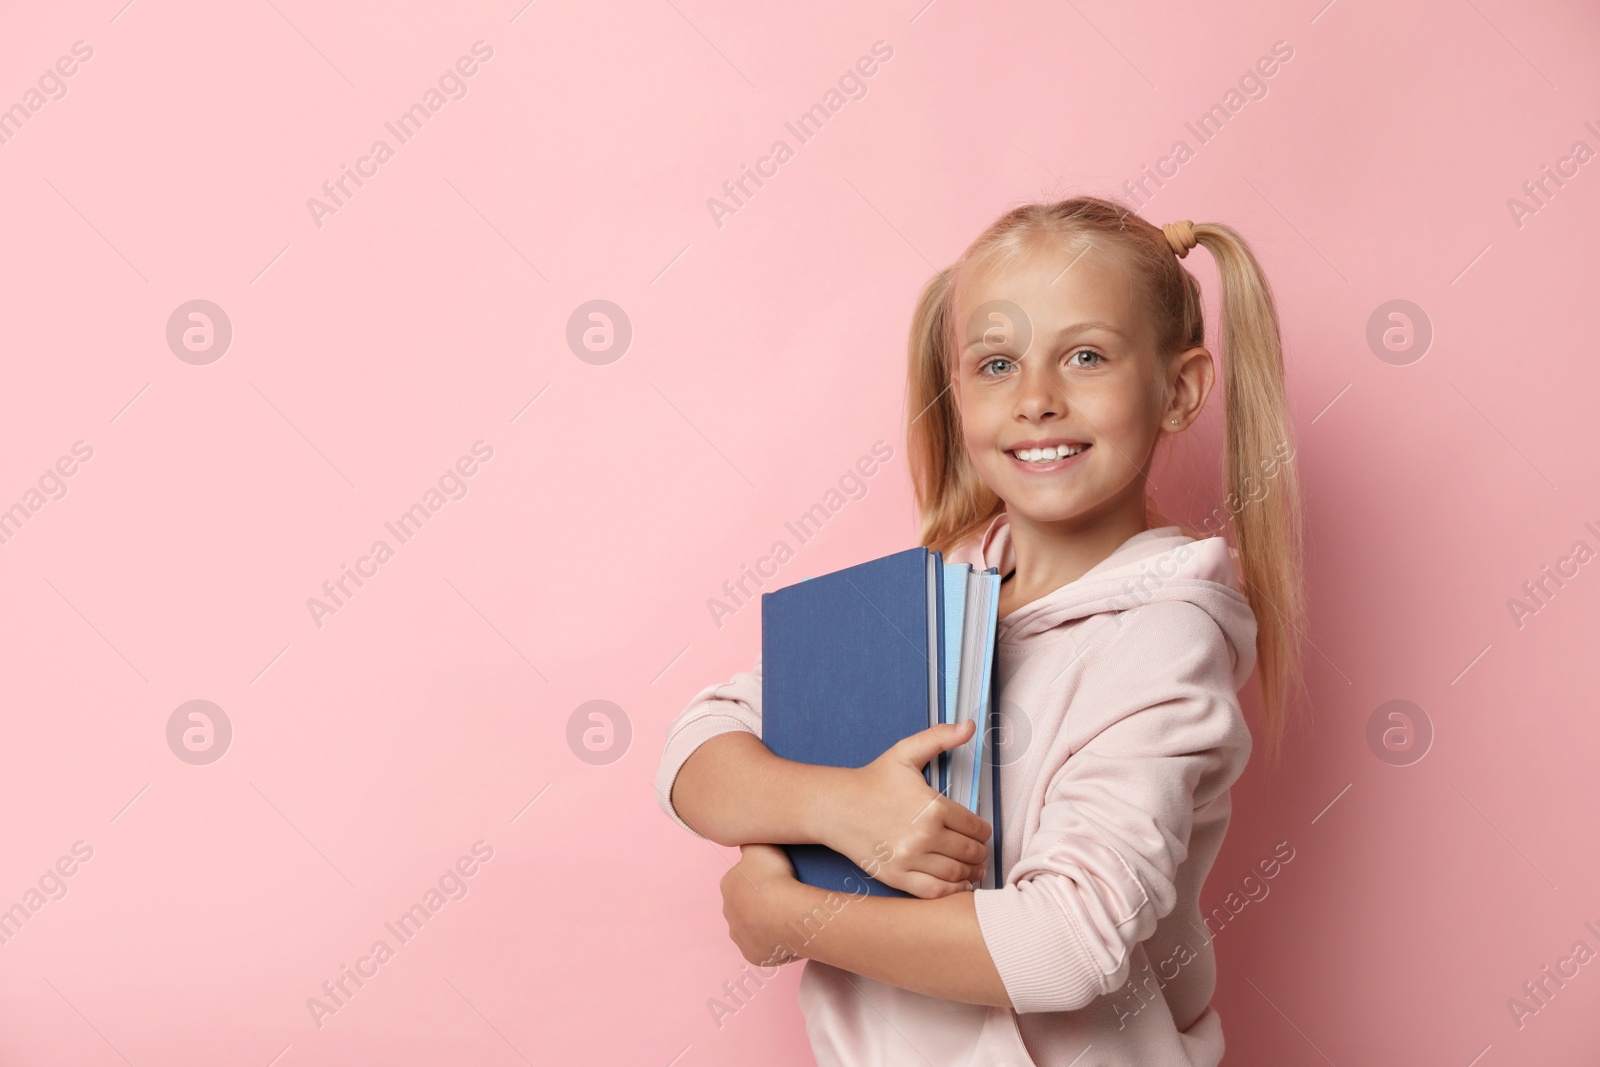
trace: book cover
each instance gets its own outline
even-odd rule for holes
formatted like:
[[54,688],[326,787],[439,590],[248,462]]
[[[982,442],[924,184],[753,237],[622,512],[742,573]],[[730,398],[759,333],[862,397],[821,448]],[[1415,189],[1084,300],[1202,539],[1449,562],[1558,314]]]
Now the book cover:
[[[944,716],[942,557],[921,546],[790,585],[762,596],[763,741],[776,755],[799,762],[840,767],[863,767],[900,740],[940,722]],[[848,858],[822,845],[784,844],[800,882],[853,895],[910,896],[871,877],[855,860],[871,863],[871,857]],[[931,761],[923,776],[933,785],[937,780],[936,761]]]

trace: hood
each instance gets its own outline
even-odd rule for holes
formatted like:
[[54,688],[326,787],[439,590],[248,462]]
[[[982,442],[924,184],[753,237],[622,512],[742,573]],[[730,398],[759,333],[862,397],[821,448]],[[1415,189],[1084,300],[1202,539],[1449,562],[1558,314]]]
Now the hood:
[[[1256,663],[1256,621],[1238,575],[1236,551],[1220,537],[1197,539],[1185,535],[1178,526],[1167,526],[1138,532],[1081,577],[999,619],[998,640],[1003,643],[1025,642],[1062,625],[1094,615],[1118,612],[1160,600],[1183,600],[1199,606],[1219,625],[1230,647],[1235,688],[1243,687]],[[963,543],[944,557],[948,563],[968,562],[979,568],[995,567],[1003,577],[1016,567],[1006,512],[1000,513],[981,536]]]

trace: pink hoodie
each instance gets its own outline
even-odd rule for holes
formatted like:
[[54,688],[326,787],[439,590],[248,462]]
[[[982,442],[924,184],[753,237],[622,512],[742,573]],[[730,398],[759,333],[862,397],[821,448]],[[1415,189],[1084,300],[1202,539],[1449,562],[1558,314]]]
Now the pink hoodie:
[[[1011,1009],[956,1002],[919,994],[809,960],[797,991],[813,1050],[821,1067],[907,1064],[984,1067],[1071,1064],[1076,1067],[1216,1067],[1225,1051],[1220,1016],[1211,1006],[1216,963],[1197,900],[1231,817],[1229,788],[1244,769],[1253,742],[1235,695],[1255,666],[1256,621],[1238,581],[1233,552],[1219,536],[1197,541],[1171,526],[1140,532],[1077,580],[1001,618],[998,635],[1003,887],[974,893],[979,928],[1012,1002]],[[671,784],[684,761],[706,739],[732,729],[761,733],[760,660],[752,671],[701,691],[669,729],[656,780],[658,800],[667,815],[694,834],[669,803]],[[946,555],[947,562],[1015,568],[1004,512],[984,532]]]

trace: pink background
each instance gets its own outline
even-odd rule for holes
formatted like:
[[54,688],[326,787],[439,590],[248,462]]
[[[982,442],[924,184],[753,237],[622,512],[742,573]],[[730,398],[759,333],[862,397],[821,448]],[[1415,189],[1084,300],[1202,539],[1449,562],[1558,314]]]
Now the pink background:
[[[7,1064],[810,1063],[791,968],[719,1028],[707,1004],[744,965],[726,934],[716,883],[736,853],[687,837],[660,813],[650,785],[666,726],[697,690],[751,664],[759,648],[758,608],[715,625],[706,605],[880,439],[895,455],[775,579],[778,585],[912,545],[915,531],[902,443],[904,340],[915,293],[996,214],[1027,198],[1114,195],[1183,138],[1195,152],[1142,212],[1152,221],[1227,221],[1252,241],[1279,296],[1309,515],[1313,718],[1276,774],[1258,756],[1235,791],[1235,820],[1202,900],[1214,906],[1283,841],[1295,857],[1217,937],[1229,1063],[1589,1064],[1600,1041],[1600,972],[1588,965],[1519,1029],[1505,1002],[1600,926],[1594,692],[1600,564],[1587,565],[1519,628],[1507,602],[1600,527],[1592,324],[1600,162],[1589,162],[1519,227],[1506,202],[1600,126],[1599,15],[1582,3],[1160,5],[832,4],[760,11],[732,2],[364,4],[108,0],[91,4],[9,4],[0,15],[0,107],[17,103],[80,39],[94,54],[0,146],[6,387],[0,394],[0,508],[18,503],[78,440],[94,452],[0,549],[5,695],[0,908],[19,902],[79,840],[94,852],[0,949],[0,1060]],[[494,856],[320,1028],[308,1005],[481,840]],[[1215,404],[1157,479],[1162,505],[1195,522],[1219,504],[1220,416]],[[1421,762],[1391,766],[1366,741],[1375,708],[1399,698],[1420,706],[1436,736]],[[220,305],[234,332],[223,358],[196,366],[168,348],[168,317],[196,298]],[[167,745],[173,709],[200,698],[223,708],[234,734],[221,760],[194,766]],[[1420,306],[1435,334],[1420,361],[1381,361],[1365,339],[1373,311],[1397,298]],[[565,340],[574,309],[600,298],[623,308],[634,338],[614,363],[581,361]],[[784,130],[881,39],[894,53],[808,144]],[[1278,41],[1294,54],[1207,145],[1186,129]],[[480,39],[494,52],[405,145],[384,130]],[[384,530],[480,440],[494,453],[404,546]],[[568,719],[595,699],[615,702],[632,732],[589,764],[568,743]],[[720,227],[706,202],[782,137],[795,155]],[[319,227],[305,203],[381,137],[395,154]],[[396,553],[319,628],[306,604],[381,537]],[[1214,301],[1214,271],[1204,251],[1188,259]]]

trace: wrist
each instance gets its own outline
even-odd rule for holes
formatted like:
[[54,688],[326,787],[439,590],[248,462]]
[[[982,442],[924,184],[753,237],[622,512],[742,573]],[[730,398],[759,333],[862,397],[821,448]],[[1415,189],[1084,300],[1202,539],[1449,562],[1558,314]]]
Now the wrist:
[[768,890],[777,889],[765,916],[769,925],[765,933],[768,942],[774,946],[773,958],[768,963],[785,963],[812,958],[813,939],[818,930],[818,917],[831,913],[838,905],[829,908],[829,898],[841,898],[845,896],[792,880]]
[[836,848],[839,828],[856,803],[854,797],[857,775],[854,769],[813,765],[810,769],[810,781],[802,811],[802,819],[806,842]]

